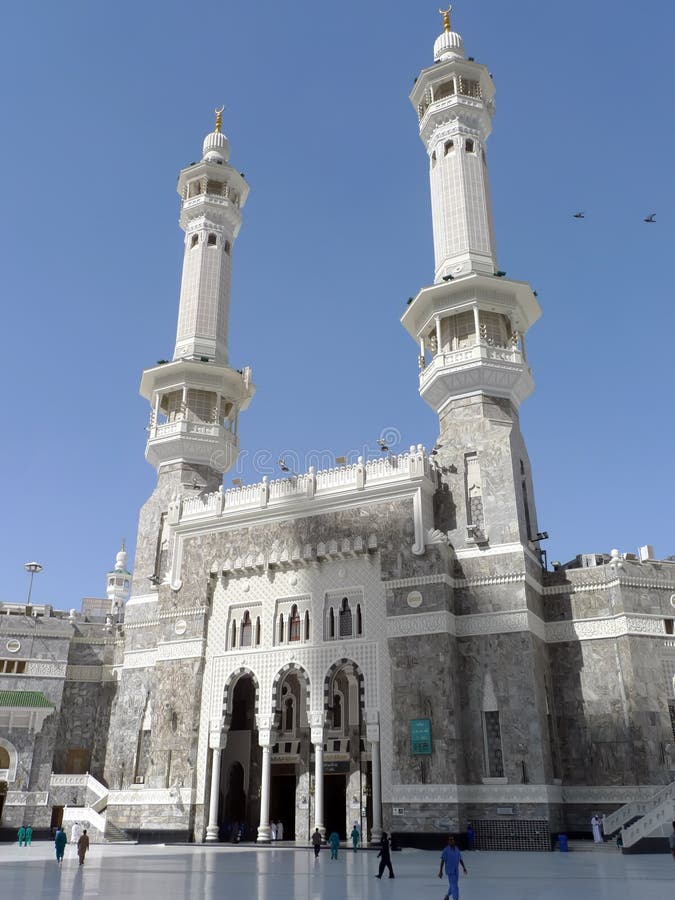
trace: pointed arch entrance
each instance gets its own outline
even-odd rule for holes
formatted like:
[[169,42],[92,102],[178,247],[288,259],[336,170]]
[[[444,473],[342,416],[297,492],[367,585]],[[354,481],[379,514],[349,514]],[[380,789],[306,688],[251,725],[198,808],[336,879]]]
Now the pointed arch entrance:
[[326,833],[337,832],[342,840],[346,840],[354,824],[358,823],[364,836],[370,831],[372,822],[370,753],[366,743],[364,678],[359,667],[354,661],[342,658],[332,665],[326,674],[323,687],[324,696],[325,730],[323,768],[323,817]]

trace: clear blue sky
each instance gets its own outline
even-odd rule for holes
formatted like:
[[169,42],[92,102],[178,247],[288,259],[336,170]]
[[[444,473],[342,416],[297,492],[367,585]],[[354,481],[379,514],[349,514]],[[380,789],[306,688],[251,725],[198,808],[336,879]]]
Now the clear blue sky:
[[[46,567],[35,583],[33,600],[68,609],[86,595],[100,595],[122,535],[134,546],[138,508],[152,490],[155,474],[143,457],[148,408],[137,392],[141,370],[173,352],[182,249],[175,184],[179,169],[197,158],[215,106],[223,102],[233,164],[245,172],[252,189],[235,249],[230,347],[233,365],[252,365],[258,393],[239,424],[248,480],[255,453],[344,453],[364,446],[372,453],[383,428],[400,432],[399,448],[436,439],[437,419],[417,395],[417,349],[398,322],[407,298],[434,278],[427,164],[408,94],[418,70],[431,63],[433,42],[441,28],[437,2],[236,2],[204,4],[25,0],[7,7],[3,16],[1,165],[4,176],[1,228],[3,335],[3,581],[0,600],[23,600],[28,586],[23,563],[34,558]],[[529,333],[528,348],[537,391],[522,407],[522,426],[532,459],[540,527],[550,531],[549,560],[652,542],[660,558],[675,552],[673,533],[673,302],[672,51],[675,11],[661,0],[551,3],[457,0],[453,22],[470,54],[494,72],[498,105],[489,153],[500,267],[537,289],[544,316]],[[655,210],[657,226],[641,222]]]

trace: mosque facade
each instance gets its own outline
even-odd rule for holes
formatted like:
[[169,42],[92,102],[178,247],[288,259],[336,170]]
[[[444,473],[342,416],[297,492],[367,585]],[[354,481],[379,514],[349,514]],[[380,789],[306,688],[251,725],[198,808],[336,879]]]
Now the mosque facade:
[[434,281],[413,297],[402,318],[418,359],[420,394],[440,418],[437,443],[394,455],[383,442],[381,457],[224,489],[222,478],[238,459],[240,417],[255,395],[252,369],[231,367],[228,343],[231,265],[249,185],[231,163],[219,113],[199,160],[181,171],[178,184],[185,244],[174,358],[143,372],[140,391],[150,405],[146,459],[157,469],[157,485],[140,513],[132,583],[123,547],[108,578],[106,601],[85,601],[81,613],[5,603],[0,611],[0,826],[81,822],[99,839],[230,840],[238,832],[250,841],[270,842],[273,822],[283,822],[284,839],[306,843],[315,828],[347,836],[355,822],[375,844],[385,829],[403,842],[428,840],[473,824],[479,847],[549,850],[553,833],[588,830],[593,811],[616,812],[618,826],[672,798],[675,761],[675,560],[654,561],[652,552],[583,555],[550,571],[544,563],[530,464],[519,422],[519,407],[534,388],[525,337],[541,310],[529,284],[508,279],[497,263],[486,152],[494,111],[494,86],[487,67],[469,58],[446,13],[431,65],[421,70],[411,95],[429,165],[435,260]]

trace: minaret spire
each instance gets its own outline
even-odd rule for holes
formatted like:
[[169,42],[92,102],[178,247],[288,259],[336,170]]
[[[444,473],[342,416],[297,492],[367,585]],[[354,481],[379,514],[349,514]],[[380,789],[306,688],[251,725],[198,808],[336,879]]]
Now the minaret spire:
[[234,370],[228,363],[228,330],[231,270],[233,247],[241,225],[241,214],[249,189],[242,174],[229,164],[229,142],[222,130],[222,107],[215,109],[215,127],[204,139],[201,160],[183,169],[179,174],[178,191],[181,198],[180,226],[185,233],[183,266],[175,346],[172,361],[144,371],[140,393],[149,400],[152,406],[146,457],[158,470],[179,471],[184,486],[217,488],[223,475],[234,463],[238,454],[238,413],[248,405],[254,392],[249,369]]

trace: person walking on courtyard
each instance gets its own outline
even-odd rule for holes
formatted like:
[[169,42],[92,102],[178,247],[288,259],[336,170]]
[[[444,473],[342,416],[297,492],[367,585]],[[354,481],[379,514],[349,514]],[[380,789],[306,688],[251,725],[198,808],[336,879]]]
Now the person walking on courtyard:
[[277,826],[274,820],[272,820],[270,824],[271,841],[273,842],[277,840]]
[[340,841],[339,835],[334,830],[329,837],[328,840],[331,850],[331,859],[337,859]]
[[449,835],[448,842],[441,855],[439,875],[440,880],[443,876],[443,869],[444,865],[449,884],[448,892],[443,900],[459,900],[459,866],[461,865],[465,875],[469,873],[468,872],[462,858],[461,852],[457,846],[453,835]]
[[314,849],[314,853],[315,859],[318,859],[321,847],[322,841],[322,837],[318,826],[312,836],[312,844]]
[[77,846],[77,844],[82,833],[82,827],[79,822],[75,822],[72,827],[71,832],[71,843]]
[[603,841],[600,830],[600,821],[597,813],[594,813],[591,820],[592,831],[593,835],[593,839],[595,843],[602,843]]
[[25,846],[31,846],[32,840],[32,825],[27,825],[25,831]]
[[23,846],[25,838],[25,829],[23,825],[19,827],[17,834],[18,838],[18,843],[19,847]]
[[87,830],[84,829],[78,841],[77,847],[78,851],[79,865],[83,866],[86,854],[89,848],[89,838],[87,834]]
[[672,857],[675,862],[675,820],[672,823],[672,831],[669,837],[669,845],[671,852]]
[[284,832],[282,820],[277,820],[276,826],[277,834],[277,840],[282,842]]
[[359,842],[360,835],[357,827],[355,823],[350,836],[351,836],[353,847],[353,851],[356,853]]
[[377,857],[380,858],[379,871],[375,877],[381,879],[385,869],[388,868],[389,872],[389,878],[395,878],[391,862],[389,838],[386,831],[382,831],[381,847]]
[[62,863],[66,845],[67,845],[67,835],[61,826],[59,826],[56,831],[54,842],[55,846],[56,860],[58,864]]

